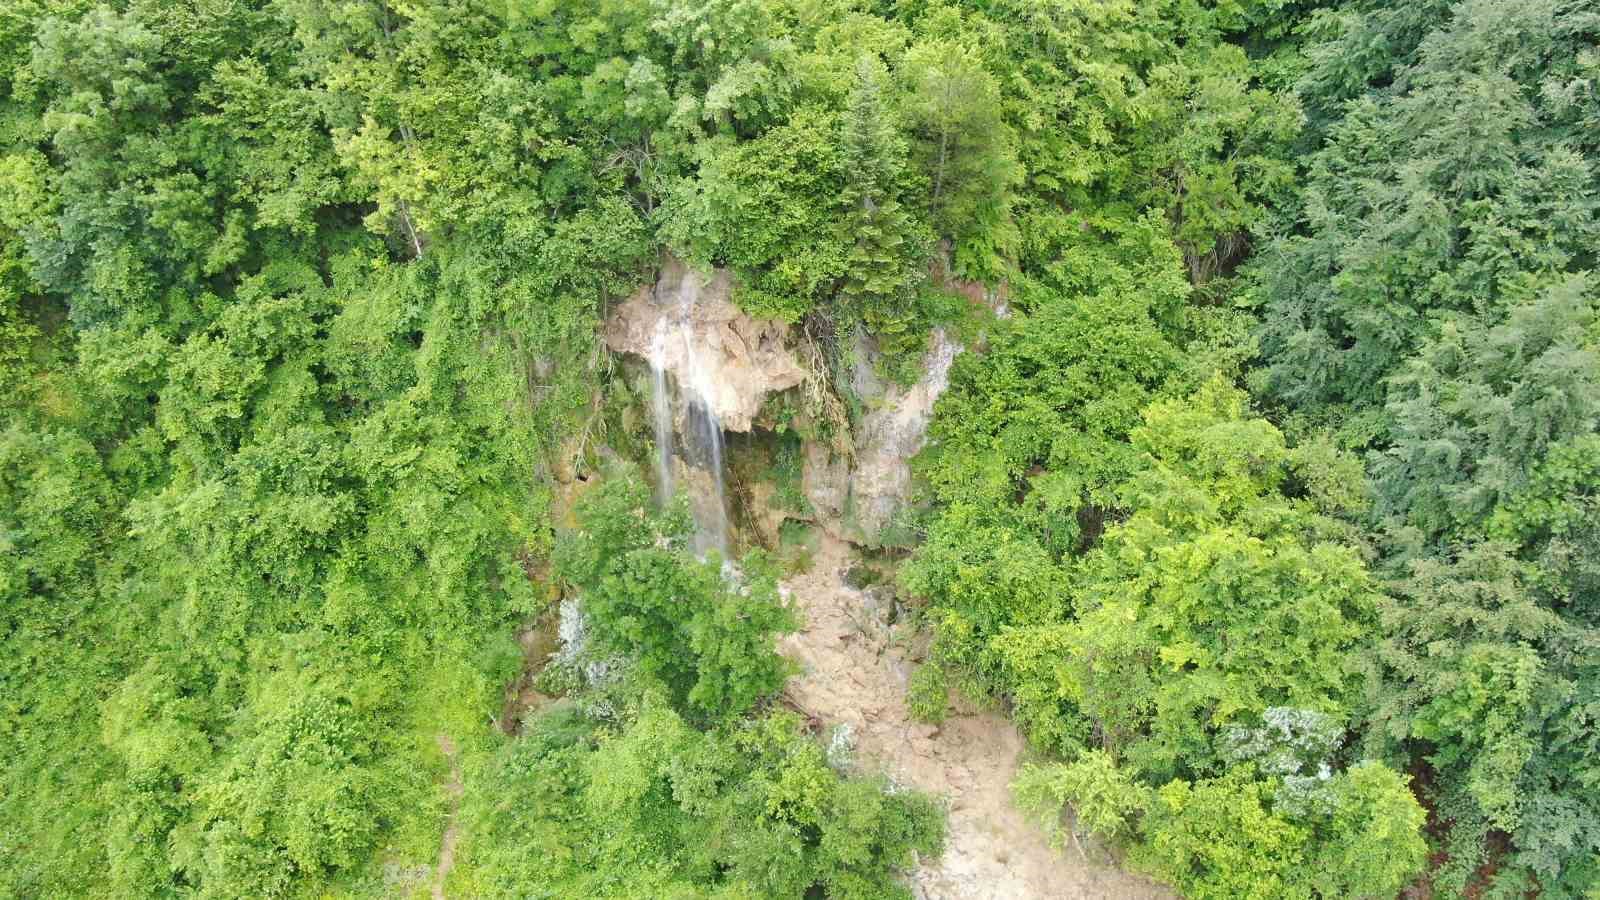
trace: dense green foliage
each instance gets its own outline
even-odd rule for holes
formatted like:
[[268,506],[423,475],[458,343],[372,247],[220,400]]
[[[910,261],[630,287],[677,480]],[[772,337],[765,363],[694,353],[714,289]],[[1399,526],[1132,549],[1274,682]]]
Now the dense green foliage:
[[[1288,480],[1325,459],[1286,448],[1282,435],[1265,420],[1245,418],[1243,395],[1215,379],[1189,399],[1154,402],[1127,436],[1133,472],[1107,495],[1130,514],[1075,560],[1063,563],[1025,523],[991,543],[969,544],[942,533],[932,537],[905,572],[907,587],[933,600],[940,664],[963,663],[979,675],[979,688],[1011,697],[1014,714],[1037,743],[1078,761],[1029,770],[1017,784],[1019,799],[1051,823],[1070,802],[1088,829],[1110,838],[1139,837],[1135,859],[1194,897],[1375,896],[1395,893],[1422,863],[1421,813],[1400,775],[1373,762],[1338,771],[1343,731],[1361,711],[1364,655],[1377,625],[1377,586],[1339,524],[1322,508],[1335,498],[1285,496]],[[1306,858],[1345,860],[1349,868],[1306,870]]]
[[485,763],[484,787],[467,816],[467,856],[478,876],[455,884],[472,896],[695,897],[800,897],[814,887],[833,897],[861,898],[910,896],[887,876],[914,851],[936,852],[940,837],[940,813],[929,799],[912,793],[886,793],[878,782],[842,779],[827,764],[820,745],[798,733],[792,714],[778,713],[723,731],[697,733],[673,712],[649,701],[625,730],[599,732],[582,716],[561,708],[542,715],[532,730]]
[[[458,880],[462,891],[483,896],[688,897],[799,897],[816,888],[835,898],[910,896],[891,876],[917,853],[936,853],[941,839],[942,813],[930,798],[908,791],[888,792],[879,781],[844,778],[828,765],[822,746],[802,733],[792,712],[740,716],[782,684],[783,665],[771,637],[792,622],[757,554],[745,557],[742,587],[724,577],[718,559],[696,560],[690,551],[685,515],[655,515],[640,481],[615,480],[579,502],[579,528],[557,557],[560,573],[582,587],[585,638],[576,658],[561,660],[588,689],[580,694],[588,711],[559,706],[534,721],[531,731],[484,762],[483,788],[467,811],[468,849],[478,876]],[[709,732],[691,727],[695,720],[717,723]]]
[[[1596,482],[1600,372],[1594,267],[1600,231],[1595,191],[1599,15],[1582,3],[1430,4],[1404,16],[1362,16],[1363,3],[1334,20],[1310,57],[1302,88],[1309,104],[1323,111],[1301,201],[1279,215],[1256,268],[1265,358],[1261,386],[1299,416],[1335,429],[1342,443],[1365,452],[1376,503],[1372,517],[1389,585],[1375,659],[1383,666],[1369,745],[1397,759],[1422,758],[1433,768],[1440,814],[1452,823],[1439,884],[1461,890],[1484,859],[1489,834],[1507,835],[1513,848],[1494,878],[1494,889],[1511,894],[1540,886],[1550,896],[1574,896],[1600,882],[1600,818],[1595,691],[1600,679]],[[1376,31],[1399,53],[1371,60]]]
[[[690,551],[683,508],[654,511],[640,476],[639,398],[596,341],[605,311],[649,278],[661,251],[732,270],[739,306],[796,325],[839,410],[853,410],[850,355],[869,347],[892,378],[915,376],[932,326],[961,321],[963,345],[916,466],[923,502],[896,524],[913,538],[898,581],[934,641],[907,699],[919,717],[940,720],[949,688],[1005,704],[1040,755],[1015,781],[1017,800],[1063,843],[1096,835],[1190,897],[1384,897],[1422,878],[1435,896],[1600,897],[1600,14],[1585,0],[520,0],[247,0],[223,5],[151,0],[8,0],[0,5],[0,841],[0,895],[26,897],[392,896],[425,891],[448,819],[462,832],[452,896],[903,896],[895,873],[941,844],[937,803],[832,765],[806,725],[773,702],[790,672],[773,643],[798,625],[761,553],[743,558],[737,581]],[[506,688],[528,672],[517,632],[550,627],[563,606],[583,632],[540,682],[565,694],[505,734]]]
[[[1421,869],[1420,810],[1404,797],[1405,771],[1438,823],[1434,890],[1583,896],[1600,886],[1595,773],[1596,583],[1596,339],[1595,70],[1600,21],[1583,4],[1470,2],[1393,5],[1357,2],[1308,12],[1271,6],[1160,16],[1165,29],[1195,28],[1184,52],[1135,83],[1152,104],[1185,78],[1207,85],[1186,108],[1187,139],[1149,124],[1102,136],[1103,160],[1165,160],[1163,178],[1074,195],[1081,234],[1031,251],[1057,231],[1025,218],[1013,289],[1017,316],[992,335],[987,353],[960,361],[920,463],[936,506],[902,583],[930,603],[935,664],[975,695],[1003,697],[1036,743],[1065,761],[1031,770],[1016,787],[1047,822],[1071,803],[1081,829],[1133,845],[1133,859],[1195,896],[1391,895]],[[1325,716],[1338,737],[1288,771],[1228,754],[1230,733],[1264,726],[1264,717]],[[1208,380],[1213,369],[1255,387],[1282,431],[1242,410],[1245,401]],[[1319,804],[1295,800],[1292,781],[1319,773]],[[1256,252],[1241,281],[1224,277],[1247,241]],[[1394,829],[1364,849],[1341,843],[1380,826]],[[1304,110],[1303,126],[1268,112],[1287,100]],[[1226,96],[1215,120],[1197,114],[1196,103]],[[1252,342],[1237,309],[1260,315]],[[1115,32],[1136,47],[1137,16]],[[1031,187],[1044,166],[1023,151]],[[1236,41],[1253,55],[1227,68]],[[1205,57],[1219,68],[1178,74]],[[1222,87],[1229,70],[1255,82]]]
[[721,559],[696,560],[691,550],[690,522],[680,507],[671,517],[651,514],[649,493],[641,480],[637,478],[610,482],[578,502],[579,529],[557,550],[557,574],[581,590],[588,638],[586,650],[597,658],[626,657],[641,677],[660,684],[675,706],[710,720],[726,720],[746,713],[756,700],[775,693],[785,680],[785,666],[772,645],[777,634],[794,630],[793,614],[779,601],[775,575],[759,553],[745,557],[738,583],[723,576]]

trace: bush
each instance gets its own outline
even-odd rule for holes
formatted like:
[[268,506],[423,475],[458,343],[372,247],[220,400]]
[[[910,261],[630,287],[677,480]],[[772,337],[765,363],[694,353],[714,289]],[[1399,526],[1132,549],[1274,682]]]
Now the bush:
[[788,673],[788,663],[774,651],[775,635],[794,630],[795,620],[778,595],[776,573],[763,555],[753,554],[744,559],[740,583],[724,577],[719,559],[696,559],[690,549],[688,513],[680,506],[662,514],[654,512],[648,488],[639,479],[622,474],[586,495],[577,507],[578,530],[561,541],[554,560],[557,574],[580,590],[596,654],[627,656],[643,676],[661,681],[677,709],[703,720],[728,720],[742,715],[758,700],[779,690]]
[[909,710],[917,720],[940,725],[946,717],[948,705],[948,690],[946,674],[943,665],[930,661],[918,667],[909,680],[907,698]]

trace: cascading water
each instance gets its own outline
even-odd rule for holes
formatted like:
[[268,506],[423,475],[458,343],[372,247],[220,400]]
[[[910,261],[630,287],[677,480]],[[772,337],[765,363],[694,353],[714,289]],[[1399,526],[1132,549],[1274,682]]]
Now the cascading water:
[[652,340],[651,353],[649,359],[653,381],[653,391],[651,400],[656,450],[656,471],[660,502],[663,506],[674,497],[673,446],[674,424],[664,362],[665,350],[670,333],[668,320],[664,316],[658,321]]
[[[675,494],[674,450],[678,450],[688,467],[699,470],[708,475],[709,496],[695,496],[695,480],[685,479],[697,527],[696,550],[702,554],[715,547],[726,560],[728,552],[728,524],[726,508],[724,464],[724,432],[713,402],[715,387],[694,333],[693,316],[699,292],[699,280],[692,275],[684,278],[678,292],[676,308],[658,319],[650,354],[654,393],[652,404],[656,445],[657,479],[665,502]],[[677,422],[666,377],[673,356],[681,352],[676,381],[682,413],[681,448],[674,446]]]

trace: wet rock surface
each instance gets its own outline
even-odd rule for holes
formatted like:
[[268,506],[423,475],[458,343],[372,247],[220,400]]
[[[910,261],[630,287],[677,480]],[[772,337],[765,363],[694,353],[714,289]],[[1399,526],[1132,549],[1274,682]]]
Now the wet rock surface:
[[[603,338],[611,351],[639,356],[671,375],[678,385],[691,385],[726,431],[748,432],[768,395],[795,387],[805,379],[805,371],[788,347],[790,326],[778,321],[751,318],[731,302],[732,280],[726,269],[702,274],[672,255],[665,256],[656,282],[641,289],[614,310],[605,322]],[[660,341],[663,319],[669,320],[675,335],[687,336],[687,340]]]
[[[676,453],[703,470],[714,462],[695,458],[692,449],[713,442],[693,439],[707,420],[728,432],[751,432],[769,396],[804,385],[812,373],[801,363],[791,328],[782,322],[751,318],[732,302],[732,276],[725,270],[699,272],[671,254],[664,256],[658,278],[615,309],[605,322],[604,339],[610,350],[645,360],[657,377],[653,392],[657,397],[676,396],[679,401],[652,400],[670,407],[671,425],[658,427],[657,443],[676,446]],[[910,460],[924,447],[935,404],[948,386],[951,366],[964,347],[942,328],[930,334],[917,381],[905,386],[886,379],[877,371],[878,352],[872,338],[858,334],[848,356],[854,361],[847,376],[863,410],[841,446],[837,429],[827,437],[804,442],[800,488],[812,510],[805,514],[833,536],[856,544],[879,545],[910,497],[912,482]],[[944,288],[995,308],[1002,293],[935,273]],[[658,464],[658,479],[671,486],[675,475],[671,448]],[[690,412],[702,408],[700,419]]]
[[950,367],[962,347],[941,328],[932,333],[917,382],[907,387],[879,378],[871,366],[875,353],[869,341],[858,343],[853,383],[866,408],[855,435],[854,459],[846,461],[819,444],[808,444],[804,458],[803,487],[823,526],[837,537],[857,543],[878,543],[894,517],[908,502],[911,485],[910,460],[923,448],[936,402],[948,386]]

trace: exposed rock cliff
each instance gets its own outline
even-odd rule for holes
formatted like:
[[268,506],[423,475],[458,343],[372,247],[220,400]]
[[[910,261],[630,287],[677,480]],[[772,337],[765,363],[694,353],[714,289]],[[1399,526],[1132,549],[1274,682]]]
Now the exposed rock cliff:
[[911,480],[910,461],[923,447],[935,403],[948,385],[949,369],[962,348],[941,329],[936,329],[923,360],[921,377],[909,387],[882,381],[871,371],[874,354],[868,341],[859,341],[856,350],[855,390],[866,407],[855,434],[853,462],[842,459],[820,444],[807,444],[802,484],[823,525],[838,537],[857,542],[878,542],[896,513],[907,503]]
[[731,302],[731,275],[722,269],[705,276],[672,255],[665,256],[656,284],[644,287],[613,311],[605,325],[604,340],[614,352],[637,355],[671,375],[679,386],[690,385],[726,431],[748,432],[767,395],[798,386],[805,377],[805,371],[788,348],[789,327],[780,321],[752,319]]
[[[732,432],[751,432],[769,395],[801,386],[811,376],[789,326],[781,322],[751,318],[731,302],[732,280],[727,270],[699,273],[674,256],[666,255],[657,280],[614,309],[605,324],[604,341],[614,351],[646,360],[657,375],[656,395],[664,398],[670,379],[680,397],[689,396],[711,414],[698,422],[685,418],[689,402],[657,407],[657,444],[668,448],[658,463],[658,477],[670,488],[682,467],[672,460],[675,439],[680,457],[697,442],[680,440],[705,424]],[[918,380],[908,387],[885,380],[877,372],[878,353],[872,338],[858,335],[852,349],[851,387],[862,407],[859,418],[841,446],[839,428],[834,428],[828,439],[805,442],[801,486],[818,524],[835,537],[857,543],[878,543],[908,499],[911,485],[910,459],[922,449],[935,404],[947,386],[951,364],[963,347],[941,328],[931,335]],[[973,283],[950,279],[937,266],[933,275],[942,288],[1002,311],[1004,296]],[[720,498],[701,498],[688,483],[692,499],[720,507]],[[814,381],[807,390],[827,390]],[[709,459],[692,461],[704,469]]]

